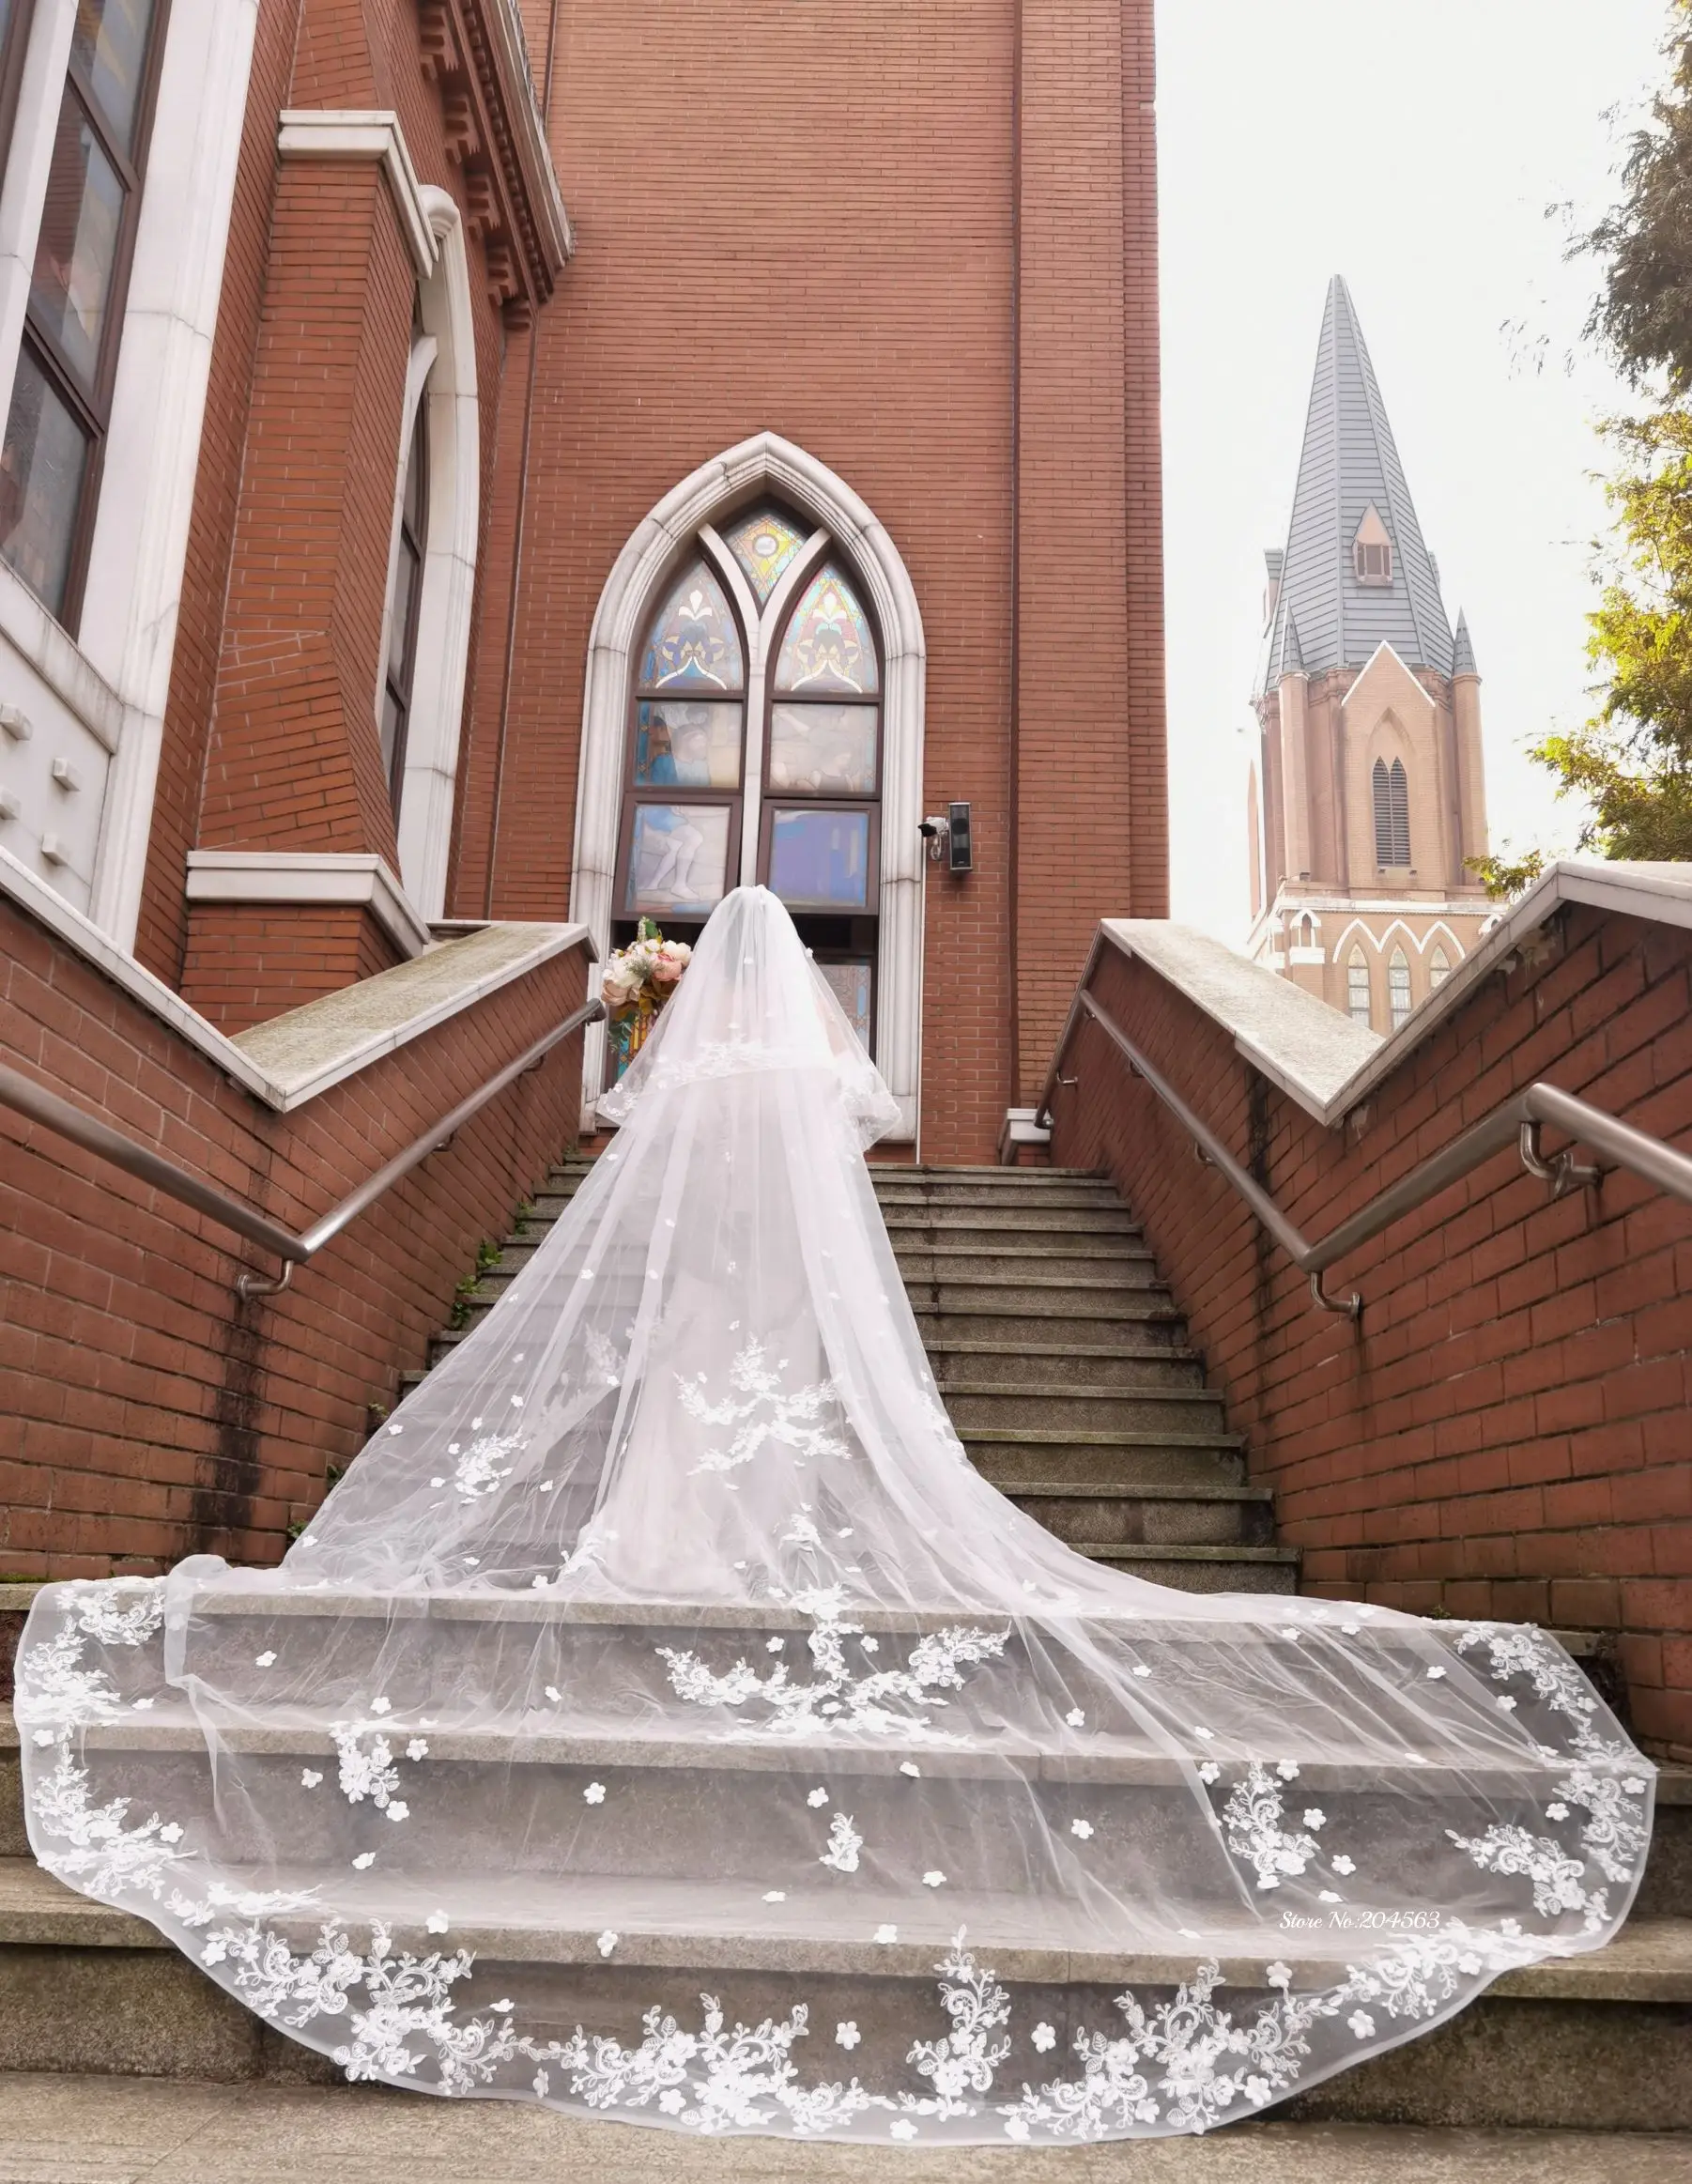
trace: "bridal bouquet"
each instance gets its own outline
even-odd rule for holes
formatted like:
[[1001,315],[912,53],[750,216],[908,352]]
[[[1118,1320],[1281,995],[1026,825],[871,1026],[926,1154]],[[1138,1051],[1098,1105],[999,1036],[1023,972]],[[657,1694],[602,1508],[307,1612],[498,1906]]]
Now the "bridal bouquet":
[[691,947],[685,943],[666,940],[654,920],[641,917],[634,943],[612,952],[605,964],[602,985],[615,1061],[615,1076],[620,1078],[644,1042],[660,1008],[672,993],[691,958]]

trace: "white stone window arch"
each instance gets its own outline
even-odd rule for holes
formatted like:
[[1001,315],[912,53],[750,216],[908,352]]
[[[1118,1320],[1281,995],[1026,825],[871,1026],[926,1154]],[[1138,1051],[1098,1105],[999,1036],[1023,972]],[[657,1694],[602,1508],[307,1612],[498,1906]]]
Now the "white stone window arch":
[[[395,487],[380,660],[386,664],[394,606],[407,465],[420,405],[425,405],[428,494],[403,774],[399,788],[397,826],[400,876],[408,899],[425,921],[441,916],[444,901],[474,585],[480,502],[478,393],[469,273],[461,216],[450,193],[433,185],[422,185],[417,201],[435,246],[433,264],[419,278],[421,330],[411,350],[395,468]],[[379,671],[374,700],[379,728],[383,679]]]
[[[926,647],[915,589],[892,538],[847,483],[804,450],[764,432],[711,459],[666,495],[637,528],[618,557],[600,598],[590,638],[577,808],[570,916],[589,927],[602,951],[610,944],[634,654],[663,584],[700,549],[738,607],[746,639],[746,733],[760,733],[766,645],[783,622],[792,592],[832,559],[861,587],[883,640],[881,821],[878,900],[876,1060],[900,1107],[896,1138],[915,1138],[919,1100],[924,861],[920,836]],[[761,493],[791,505],[817,527],[761,605],[716,531],[716,520],[753,505]],[[584,1118],[589,1122],[605,1067],[605,1028],[592,1026],[583,1048]],[[755,840],[758,824],[750,765],[742,840]]]

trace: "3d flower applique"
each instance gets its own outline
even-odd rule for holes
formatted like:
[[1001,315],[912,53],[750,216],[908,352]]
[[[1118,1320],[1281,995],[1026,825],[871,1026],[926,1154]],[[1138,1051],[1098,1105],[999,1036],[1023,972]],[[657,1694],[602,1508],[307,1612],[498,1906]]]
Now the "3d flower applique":
[[1333,1904],[1341,1902],[1343,1899],[1338,1893],[1331,1890],[1325,1889],[1318,1892],[1318,1900],[1325,1903]]
[[1006,2119],[1004,2127],[1006,2135],[1014,2142],[1020,2143],[1028,2141],[1032,2135],[1029,2122],[1022,2116],[1012,2115]]
[[366,1869],[375,1863],[375,1853],[366,1852],[356,1855],[352,1861],[354,1869],[360,1870]]
[[899,1770],[900,1774],[912,1778],[920,1778],[920,1768],[913,1761],[907,1761],[900,1763]]
[[445,1934],[449,1929],[449,1918],[445,1909],[436,1909],[429,1913],[425,1921],[426,1930],[433,1934]]
[[898,1938],[898,1931],[896,1924],[883,1924],[877,1928],[872,1937],[875,1944],[889,1945],[896,1943]]
[[324,1778],[322,1772],[308,1767],[303,1769],[300,1777],[302,1786],[308,1789],[314,1789],[321,1784]]
[[1546,1807],[1547,1818],[1555,1822],[1561,1822],[1568,1817],[1569,1808],[1566,1804],[1560,1801],[1548,1804]]
[[1136,1664],[1132,1669],[1132,1674],[1137,1678],[1149,1678],[1152,1672],[1149,1667],[1144,1664]]
[[783,1890],[772,1890],[763,1892],[762,1900],[769,1903],[777,1903],[784,1902],[787,1899],[787,1892]]
[[168,1845],[174,1845],[181,1839],[184,1832],[180,1824],[171,1822],[159,1829],[159,1839]]
[[1269,1985],[1284,1989],[1290,1986],[1292,1976],[1291,1968],[1283,1961],[1274,1961],[1266,1967],[1266,1979]]
[[866,1653],[872,1654],[879,1651],[879,1640],[871,1636],[865,1636],[860,1640],[861,1649]]
[[1325,1824],[1327,1816],[1322,1808],[1313,1807],[1305,1809],[1302,1814],[1302,1824],[1307,1828],[1319,1831]]
[[408,1816],[408,1806],[404,1800],[391,1799],[385,1808],[387,1818],[392,1822],[404,1822]]
[[1207,1761],[1200,1763],[1196,1770],[1200,1779],[1207,1784],[1213,1784],[1220,1778],[1221,1769],[1215,1761]]
[[1300,1771],[1299,1763],[1294,1760],[1284,1759],[1277,1762],[1276,1770],[1283,1779],[1291,1780],[1298,1777]]
[[1357,1622],[1345,1622],[1340,1626],[1343,1633],[1348,1636],[1355,1636],[1360,1634],[1361,1626]]
[[544,1687],[544,1695],[550,1702],[557,1703],[561,1702],[561,1696],[558,1686],[548,1684]]
[[269,1650],[254,1655],[254,1665],[263,1668],[267,1668],[274,1664],[278,1654],[272,1650]]
[[1077,1706],[1068,1711],[1065,1718],[1069,1726],[1079,1728],[1084,1725],[1085,1717],[1084,1711]]
[[154,1697],[149,1696],[135,1700],[132,1704],[135,1711],[151,1710],[157,1701]]
[[889,2129],[892,2137],[902,2142],[914,2141],[917,2135],[917,2125],[906,2119],[900,2119],[890,2124]]
[[1093,1823],[1083,1818],[1075,1818],[1070,1821],[1069,1832],[1079,1839],[1085,1840],[1090,1839],[1095,1832]]
[[924,1873],[921,1877],[924,1885],[933,1889],[945,1885],[946,1877],[943,1871],[932,1869]]
[[1051,2051],[1056,2044],[1056,2032],[1049,2023],[1042,2021],[1032,2027],[1031,2041],[1037,2051],[1043,2053]]
[[837,2023],[836,2036],[837,2044],[849,2051],[859,2044],[861,2037],[857,2024],[853,2021],[844,2021]]
[[1331,1862],[1334,1870],[1343,1876],[1348,1876],[1356,1870],[1355,1862],[1348,1856],[1341,1854],[1334,1857]]
[[829,1794],[825,1787],[818,1786],[808,1794],[807,1802],[808,1806],[814,1808],[822,1807],[829,1801]]
[[1446,1677],[1447,1671],[1442,1666],[1435,1665],[1429,1665],[1425,1671],[1426,1679],[1431,1680],[1440,1680]]
[[397,1422],[389,1424],[388,1431],[391,1436],[399,1436],[403,1431],[403,1425]]
[[592,1781],[584,1787],[582,1793],[584,1801],[591,1806],[596,1806],[604,1802],[607,1794],[605,1785],[598,1781]]
[[1374,2018],[1368,2013],[1360,2009],[1352,2013],[1346,2021],[1348,2027],[1359,2040],[1373,2037],[1376,2029]]
[[1508,1695],[1500,1695],[1496,1700],[1495,1703],[1499,1709],[1508,1712],[1515,1711],[1517,1706],[1516,1699]]
[[419,1737],[408,1740],[406,1749],[406,1757],[412,1761],[420,1761],[427,1755],[429,1747],[426,1739]]
[[780,1636],[772,1636],[766,1642],[766,1651],[772,1653],[780,1653],[784,1649],[785,1641]]
[[376,1697],[371,1703],[371,1713],[378,1715],[384,1715],[392,1711],[392,1701],[385,1697]]
[[602,1958],[609,1958],[617,1946],[621,1936],[613,1930],[606,1930],[597,1936],[597,1946]]

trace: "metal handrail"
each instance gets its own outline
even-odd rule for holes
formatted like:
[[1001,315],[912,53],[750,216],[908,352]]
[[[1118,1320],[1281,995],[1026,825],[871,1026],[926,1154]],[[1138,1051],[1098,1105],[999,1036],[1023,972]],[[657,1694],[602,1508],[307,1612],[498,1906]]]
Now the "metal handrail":
[[536,1041],[437,1121],[300,1235],[252,1209],[11,1068],[0,1064],[0,1102],[186,1205],[282,1259],[285,1270],[275,1281],[248,1269],[237,1278],[236,1288],[243,1299],[278,1292],[287,1286],[294,1266],[305,1263],[400,1179],[452,1140],[454,1134],[519,1076],[538,1066],[554,1047],[606,1011],[597,996]]
[[1521,1090],[1315,1243],[1311,1243],[1084,989],[1076,994],[1038,1112],[1048,1120],[1058,1086],[1076,1083],[1060,1075],[1065,1052],[1080,1021],[1090,1017],[1192,1137],[1200,1157],[1224,1177],[1287,1255],[1308,1276],[1315,1303],[1357,1321],[1363,1311],[1361,1297],[1330,1298],[1322,1282],[1331,1267],[1514,1142],[1527,1170],[1550,1184],[1555,1198],[1576,1184],[1594,1188],[1602,1183],[1604,1169],[1577,1163],[1569,1149],[1545,1160],[1538,1143],[1541,1124],[1547,1124],[1688,1204],[1692,1204],[1692,1158],[1553,1085],[1537,1081]]

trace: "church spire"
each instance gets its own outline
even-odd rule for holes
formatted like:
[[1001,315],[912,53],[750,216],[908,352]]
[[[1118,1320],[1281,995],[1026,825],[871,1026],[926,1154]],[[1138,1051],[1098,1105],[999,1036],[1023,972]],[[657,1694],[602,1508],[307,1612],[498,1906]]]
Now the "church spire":
[[1287,635],[1296,623],[1304,669],[1314,676],[1334,668],[1361,669],[1385,640],[1408,666],[1452,675],[1454,639],[1353,303],[1345,281],[1336,274],[1328,290],[1289,532],[1264,668],[1263,689],[1272,689],[1288,669]]
[[1454,675],[1478,675],[1479,671],[1465,611],[1460,610],[1455,629],[1452,671]]

